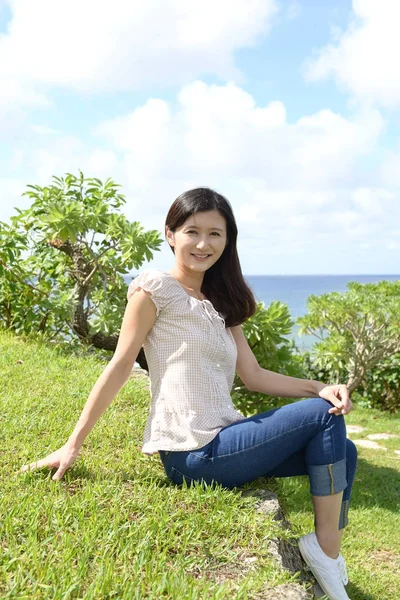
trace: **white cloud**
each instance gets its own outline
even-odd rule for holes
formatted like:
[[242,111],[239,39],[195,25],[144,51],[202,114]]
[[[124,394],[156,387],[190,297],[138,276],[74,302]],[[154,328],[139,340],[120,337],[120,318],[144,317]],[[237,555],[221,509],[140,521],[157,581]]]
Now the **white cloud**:
[[[40,136],[31,145],[27,144],[22,148],[16,148],[9,158],[8,169],[15,174],[22,170],[24,178],[23,182],[17,179],[0,179],[0,185],[6,186],[8,191],[15,190],[18,184],[19,195],[26,190],[26,185],[35,183],[42,186],[51,184],[52,175],[61,176],[68,172],[77,174],[80,169],[86,177],[97,177],[104,180],[113,175],[119,183],[122,176],[121,169],[118,164],[118,159],[115,153],[108,149],[91,147],[78,137],[61,135]],[[0,209],[0,220],[3,214]]]
[[[241,255],[253,272],[274,271],[274,264],[264,264],[266,244],[270,256],[290,257],[295,248],[296,256],[315,251],[316,244],[324,244],[325,251],[349,253],[346,244],[374,243],[369,237],[378,235],[379,223],[377,215],[382,203],[387,207],[394,203],[394,196],[382,188],[359,187],[354,177],[354,169],[361,157],[374,149],[385,124],[377,110],[365,110],[348,119],[327,109],[304,117],[292,124],[287,123],[285,105],[276,101],[259,107],[252,96],[233,83],[220,86],[197,81],[182,88],[175,104],[153,98],[131,113],[100,124],[95,133],[104,137],[122,157],[130,200],[127,211],[151,228],[162,228],[168,206],[182,190],[201,185],[213,187],[228,197],[233,204],[240,232]],[[390,220],[383,219],[384,227],[390,227]],[[167,249],[163,259],[167,262],[170,258]]]
[[89,156],[85,162],[85,166],[84,166],[87,176],[100,178],[105,180],[112,172],[116,170],[118,160],[115,153],[107,150],[95,149]]
[[[354,173],[361,157],[375,148],[385,124],[377,110],[363,111],[348,119],[326,109],[288,124],[284,104],[275,101],[260,107],[251,95],[232,83],[219,86],[197,81],[182,88],[175,101],[168,102],[154,97],[132,112],[101,123],[84,139],[59,135],[38,137],[34,153],[25,147],[12,157],[15,167],[23,160],[24,167],[30,169],[29,183],[48,184],[52,176],[82,170],[86,176],[111,177],[120,184],[127,199],[124,211],[128,218],[140,221],[145,228],[162,230],[166,213],[173,200],[185,190],[204,185],[212,187],[223,194],[232,202],[239,228],[239,250],[247,273],[277,272],[278,265],[287,272],[308,272],[306,257],[311,255],[316,264],[326,258],[328,268],[319,267],[320,271],[329,271],[341,252],[343,265],[354,248],[373,253],[378,245],[397,238],[392,225],[400,221],[395,195],[384,185],[361,185]],[[153,264],[161,268],[170,267],[172,255],[166,245]]]
[[9,161],[9,170],[13,171],[18,169],[23,166],[23,164],[25,157],[25,153],[21,148],[17,148],[12,151]]
[[44,94],[34,90],[30,84],[8,77],[1,76],[1,65],[0,67],[0,136],[4,139],[18,135],[25,130],[28,119],[28,115],[31,109],[47,109],[51,104]]
[[388,151],[385,155],[384,159],[380,167],[380,175],[382,184],[388,186],[392,186],[396,188],[400,188],[400,151]]
[[22,194],[26,189],[24,182],[15,178],[9,178],[0,179],[0,221],[7,222],[10,217],[16,214],[14,208],[17,207],[21,209],[27,208],[31,202],[27,197],[23,197]]
[[400,106],[400,70],[397,64],[400,53],[400,37],[398,31],[398,25],[400,18],[400,3],[393,0],[353,0],[353,15],[346,31],[340,34],[336,33],[334,42],[322,48],[316,56],[308,61],[305,69],[306,77],[310,80],[319,80],[334,76],[339,86],[364,103],[377,103],[384,106],[395,107]]
[[117,150],[123,151],[130,185],[140,187],[151,179],[180,178],[183,171],[190,178],[204,173],[207,179],[211,177],[218,179],[229,177],[266,181],[270,190],[282,189],[282,181],[288,188],[298,190],[298,196],[305,189],[325,189],[352,176],[352,170],[357,159],[373,147],[384,127],[384,122],[378,111],[364,111],[351,120],[327,110],[300,119],[292,125],[287,122],[284,104],[274,101],[263,107],[259,107],[252,96],[234,84],[219,86],[197,81],[184,87],[179,94],[175,111],[164,101],[153,98],[131,113],[103,123],[97,129]]
[[383,212],[385,204],[390,204],[395,200],[396,196],[394,193],[384,189],[358,188],[353,193],[353,200],[355,205],[365,214],[372,217],[379,217]]
[[400,240],[396,240],[398,241],[391,241],[387,242],[387,248],[391,250],[396,250],[400,249]]
[[12,0],[12,17],[7,33],[0,36],[0,75],[21,81],[64,86],[88,92],[104,90],[123,90],[137,88],[145,83],[178,84],[206,73],[227,79],[241,77],[234,61],[234,52],[239,48],[253,46],[260,36],[268,33],[274,15],[277,11],[277,0],[202,0],[138,0],[131,2],[116,0],[111,4],[103,0],[61,0],[57,2],[50,0]]
[[61,134],[62,133],[58,130],[54,129],[47,126],[41,125],[33,125],[32,124],[31,129],[34,133],[45,136]]
[[34,110],[51,108],[51,93],[54,88],[59,87],[87,94],[137,89],[143,89],[144,85],[175,86],[205,74],[227,79],[241,80],[243,76],[235,63],[235,52],[240,48],[254,46],[261,37],[267,35],[278,9],[278,0],[206,0],[199,2],[192,0],[136,0],[132,2],[116,0],[111,4],[105,0],[60,0],[56,3],[51,0],[11,0],[10,5],[10,18],[5,32],[0,34],[0,134],[3,139],[15,139],[25,136],[31,114]]
[[17,104],[22,106],[27,105],[37,107],[48,107],[50,104],[49,100],[42,94],[32,89],[30,86],[10,77],[1,77],[1,84],[0,107]]

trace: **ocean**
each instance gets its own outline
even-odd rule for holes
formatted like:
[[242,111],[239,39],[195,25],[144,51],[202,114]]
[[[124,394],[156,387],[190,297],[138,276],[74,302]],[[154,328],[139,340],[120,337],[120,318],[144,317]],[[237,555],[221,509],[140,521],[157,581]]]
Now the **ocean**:
[[246,282],[252,290],[258,302],[263,302],[267,306],[274,300],[279,300],[287,304],[293,319],[305,314],[307,312],[306,301],[308,297],[313,294],[318,296],[329,292],[346,292],[348,282],[356,281],[363,284],[368,283],[375,283],[383,280],[394,281],[400,279],[400,275],[298,275],[282,276],[260,275],[245,275]]
[[[244,275],[246,282],[252,290],[258,302],[264,302],[266,307],[275,299],[287,304],[293,321],[300,316],[306,314],[307,310],[306,301],[311,294],[320,295],[333,291],[346,292],[348,282],[355,281],[362,283],[373,283],[384,280],[393,281],[400,279],[400,275],[358,275],[353,275]],[[296,326],[292,331],[292,336],[298,347],[302,349],[309,348],[315,340],[310,336],[298,337]],[[126,280],[130,282],[131,278],[127,276]]]

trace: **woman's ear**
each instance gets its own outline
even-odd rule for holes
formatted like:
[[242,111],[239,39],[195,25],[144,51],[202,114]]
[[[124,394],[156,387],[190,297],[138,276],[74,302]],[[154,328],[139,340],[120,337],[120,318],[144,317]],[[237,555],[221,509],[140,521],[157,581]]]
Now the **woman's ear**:
[[166,226],[165,230],[167,239],[169,244],[171,247],[174,246],[173,232],[171,232],[167,226]]

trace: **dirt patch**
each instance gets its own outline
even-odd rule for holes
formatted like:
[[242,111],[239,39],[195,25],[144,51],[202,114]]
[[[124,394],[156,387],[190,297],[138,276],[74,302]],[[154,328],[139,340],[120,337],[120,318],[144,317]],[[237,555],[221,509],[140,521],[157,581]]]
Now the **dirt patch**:
[[370,560],[369,562],[381,565],[385,564],[390,568],[396,570],[400,568],[400,555],[387,550],[381,549],[382,550],[377,550],[371,554]]
[[256,596],[256,600],[308,600],[313,598],[313,593],[305,590],[304,588],[299,585],[295,584],[284,584],[271,588],[266,588],[263,592]]
[[239,554],[235,560],[228,563],[222,564],[218,561],[212,562],[206,567],[201,568],[195,567],[189,571],[192,576],[197,579],[203,577],[210,581],[212,581],[219,585],[230,580],[236,580],[247,575],[249,571],[254,570],[258,568],[258,558],[248,553],[242,552],[244,553]]

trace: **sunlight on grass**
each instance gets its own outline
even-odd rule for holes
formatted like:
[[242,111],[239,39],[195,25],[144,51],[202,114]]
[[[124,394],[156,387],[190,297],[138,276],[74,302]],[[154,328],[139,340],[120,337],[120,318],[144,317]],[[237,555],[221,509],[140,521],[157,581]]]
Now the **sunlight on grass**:
[[[279,536],[278,524],[254,510],[255,498],[243,496],[240,490],[227,490],[198,485],[191,488],[179,488],[168,481],[157,455],[150,458],[141,454],[140,447],[149,404],[149,392],[143,382],[130,380],[93,430],[74,466],[60,483],[51,482],[51,473],[44,470],[17,476],[16,471],[25,463],[38,459],[63,444],[74,426],[91,388],[104,367],[104,362],[88,354],[77,357],[42,344],[27,343],[2,333],[0,337],[0,370],[2,385],[0,392],[1,443],[0,478],[2,489],[0,504],[0,597],[33,599],[112,598],[120,599],[163,598],[192,600],[244,598],[256,598],[266,584],[274,586],[297,578],[278,569],[267,551],[268,538]],[[349,526],[345,536],[343,551],[348,561],[351,583],[348,590],[352,600],[392,600],[400,595],[398,532],[400,528],[399,505],[399,462],[393,450],[400,446],[395,438],[379,442],[388,447],[387,453],[361,449]],[[313,529],[311,504],[306,477],[269,482],[277,489],[297,533],[305,533]],[[367,410],[356,410],[346,421],[365,427],[365,434],[387,431],[400,434],[400,420]],[[245,487],[265,487],[265,479]]]
[[[360,433],[349,434],[350,440],[367,439],[368,435],[376,433],[393,433],[399,437],[378,441],[386,450],[372,450],[358,447],[359,456],[357,472],[353,488],[352,499],[349,515],[349,523],[343,538],[342,552],[346,558],[350,581],[347,591],[352,600],[393,600],[400,597],[400,465],[399,458],[394,452],[400,446],[400,415],[384,415],[378,411],[356,407],[354,411],[346,417],[346,423],[363,426],[364,430]],[[313,527],[313,518],[307,478],[280,479],[280,493],[289,507],[289,517],[292,523],[301,533],[305,533]]]

